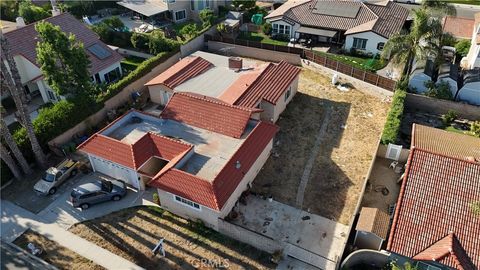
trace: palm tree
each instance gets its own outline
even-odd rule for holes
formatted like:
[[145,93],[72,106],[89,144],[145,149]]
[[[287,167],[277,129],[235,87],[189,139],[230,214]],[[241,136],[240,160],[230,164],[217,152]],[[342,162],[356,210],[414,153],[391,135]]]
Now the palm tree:
[[[43,168],[47,167],[46,157],[35,134],[33,125],[31,121],[27,106],[25,106],[26,100],[25,94],[23,90],[19,73],[13,58],[9,51],[8,42],[4,37],[2,32],[0,30],[0,41],[2,61],[0,61],[2,78],[10,92],[20,116],[21,121],[25,128],[30,141],[35,158],[38,164]],[[9,68],[8,70],[3,60],[7,61]]]
[[[32,173],[31,169],[15,141],[6,124],[2,116],[0,120],[0,135],[4,138],[5,142],[8,146],[15,158],[19,163],[24,173],[28,175]],[[1,110],[3,114],[3,107],[0,107],[0,112]],[[2,80],[2,87],[4,85]]]
[[402,32],[391,37],[387,42],[382,53],[382,57],[387,58],[392,58],[393,63],[405,63],[404,74],[410,74],[413,64],[414,59],[425,59],[430,56],[435,56],[438,52],[438,42],[441,37],[442,31],[442,27],[440,21],[431,17],[427,10],[423,9],[414,10],[414,20],[410,32]]
[[433,0],[424,0],[426,1],[422,1],[421,6],[422,8],[430,10],[432,15],[434,15],[438,17],[442,17],[443,14],[451,15],[452,16],[456,16],[456,8],[452,5],[447,2],[449,1]]
[[23,176],[22,175],[17,165],[14,160],[11,156],[7,149],[4,147],[2,143],[0,143],[0,154],[1,158],[6,164],[10,170],[13,174],[15,178],[19,179]]

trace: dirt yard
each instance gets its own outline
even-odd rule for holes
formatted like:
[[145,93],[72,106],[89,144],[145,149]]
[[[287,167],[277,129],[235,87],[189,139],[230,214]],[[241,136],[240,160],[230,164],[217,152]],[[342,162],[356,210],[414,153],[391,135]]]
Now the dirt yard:
[[298,92],[277,123],[281,128],[274,145],[273,153],[254,182],[253,191],[261,194],[273,195],[274,200],[295,206],[298,188],[307,162],[312,153],[316,137],[322,125],[327,125],[322,137],[318,154],[315,158],[304,193],[302,208],[307,211],[326,217],[344,224],[348,224],[357,204],[362,186],[383,128],[389,107],[389,103],[377,96],[370,95],[356,89],[344,93],[330,85],[330,78],[308,69],[304,69],[300,75],[299,88]]
[[34,245],[43,249],[43,253],[39,257],[45,261],[55,266],[60,269],[90,269],[97,270],[106,269],[101,266],[96,264],[95,263],[60,245],[31,230],[27,230],[12,243],[29,252],[30,252],[27,247],[28,243],[34,243]]
[[[164,211],[157,207],[134,207],[110,214],[100,218],[80,223],[71,227],[70,231],[89,241],[147,269],[217,269],[221,268],[236,269],[271,269],[275,267],[270,261],[270,255],[245,244],[229,238],[196,223],[192,223]],[[165,259],[161,255],[153,256],[151,251],[161,237],[165,237],[164,246],[166,254]]]

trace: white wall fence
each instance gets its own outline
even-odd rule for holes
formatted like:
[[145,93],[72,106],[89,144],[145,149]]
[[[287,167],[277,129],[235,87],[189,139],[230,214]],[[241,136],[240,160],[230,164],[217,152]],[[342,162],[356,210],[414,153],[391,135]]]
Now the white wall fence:
[[455,111],[459,116],[472,120],[476,120],[480,119],[480,106],[471,105],[464,103],[452,101],[433,98],[427,96],[409,93],[408,92],[405,102],[405,106],[407,110],[417,110],[439,114],[444,114],[451,110]]

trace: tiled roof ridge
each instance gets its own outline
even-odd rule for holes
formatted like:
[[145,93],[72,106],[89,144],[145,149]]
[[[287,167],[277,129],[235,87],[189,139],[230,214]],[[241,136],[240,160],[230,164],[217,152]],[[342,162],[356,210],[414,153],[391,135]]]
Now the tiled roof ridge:
[[[165,80],[164,84],[169,87],[173,88],[175,87],[172,83],[176,84],[175,81],[181,79],[174,76],[181,74],[185,76],[185,77],[189,79],[193,78],[192,74],[194,75],[196,71],[197,70],[191,68],[197,64],[204,64],[202,63],[198,63],[204,61],[208,64],[209,69],[210,68],[214,65],[213,64],[207,60],[199,56],[193,56],[193,59],[186,65],[176,72],[171,76]],[[183,74],[181,73],[186,72]]]
[[66,16],[67,14],[70,15],[72,15],[68,12],[63,12],[57,15],[53,16],[52,16],[36,21],[33,22],[25,25],[26,26],[19,27],[6,33],[3,34],[6,35],[12,35],[17,31],[23,28],[27,27],[31,27],[40,22],[44,22],[45,21],[49,22],[52,18],[56,18]]
[[205,95],[195,95],[189,92],[177,92],[173,94],[176,95],[181,95],[200,100],[214,104],[223,106],[244,111],[249,112],[251,113],[256,111],[250,108],[236,105],[232,105],[221,101],[210,98],[204,98]]
[[268,69],[270,69],[274,67],[274,64],[270,62],[269,62],[261,72],[260,75],[255,78],[255,79],[239,97],[233,102],[234,104],[238,101],[242,99],[249,91],[252,88],[258,84],[260,80],[263,76],[267,76],[268,74],[266,75]]
[[174,139],[163,135],[154,133],[154,132],[149,131],[145,134],[148,135],[153,136],[164,139],[180,144],[182,144],[186,146],[191,146],[193,145],[186,142],[179,140]]

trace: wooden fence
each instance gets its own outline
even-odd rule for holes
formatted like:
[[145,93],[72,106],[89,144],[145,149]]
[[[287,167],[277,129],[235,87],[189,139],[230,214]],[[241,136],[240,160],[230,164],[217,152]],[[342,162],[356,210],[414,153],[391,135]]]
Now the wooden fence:
[[379,87],[390,91],[394,91],[396,85],[396,81],[376,74],[371,72],[356,68],[352,66],[330,58],[329,57],[316,54],[311,50],[300,48],[278,45],[267,44],[258,42],[240,39],[236,39],[217,36],[209,35],[205,35],[205,41],[214,41],[262,49],[270,50],[287,53],[298,54],[303,58],[336,71]]

